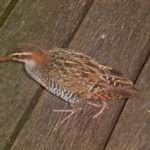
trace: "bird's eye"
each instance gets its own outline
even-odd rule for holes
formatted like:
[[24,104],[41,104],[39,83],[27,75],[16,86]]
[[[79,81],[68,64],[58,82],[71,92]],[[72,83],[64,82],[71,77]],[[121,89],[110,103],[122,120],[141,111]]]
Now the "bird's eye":
[[23,56],[18,54],[15,54],[11,56],[15,59],[24,59],[24,57]]
[[22,56],[20,55],[14,55],[14,57],[18,59],[22,58]]
[[31,57],[30,53],[15,53],[10,55],[12,58],[21,60],[25,59],[29,59]]

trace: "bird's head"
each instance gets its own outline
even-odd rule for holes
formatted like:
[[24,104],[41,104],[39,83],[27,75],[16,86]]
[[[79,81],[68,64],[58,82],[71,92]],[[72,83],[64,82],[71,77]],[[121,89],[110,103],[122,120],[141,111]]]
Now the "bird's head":
[[7,56],[0,56],[0,62],[9,61],[17,61],[22,62],[26,64],[31,63],[35,63],[42,64],[45,58],[45,56],[44,52],[38,51],[33,51],[31,52],[21,52],[13,53]]

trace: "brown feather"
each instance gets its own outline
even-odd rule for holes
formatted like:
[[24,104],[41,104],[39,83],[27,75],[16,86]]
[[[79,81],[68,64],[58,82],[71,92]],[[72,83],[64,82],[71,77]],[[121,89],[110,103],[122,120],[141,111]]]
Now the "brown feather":
[[132,81],[125,77],[120,75],[119,73],[115,71],[110,67],[102,65],[98,63],[93,59],[90,57],[85,55],[78,52],[75,52],[71,50],[66,50],[62,49],[58,48],[60,49],[50,50],[49,53],[49,62],[51,67],[50,68],[49,73],[52,78],[57,81],[57,83],[69,90],[73,93],[77,94],[84,99],[88,99],[89,95],[93,95],[92,98],[97,99],[101,99],[99,100],[106,99],[104,100],[111,99],[113,100],[122,99],[130,96],[137,95],[137,91],[134,87]]

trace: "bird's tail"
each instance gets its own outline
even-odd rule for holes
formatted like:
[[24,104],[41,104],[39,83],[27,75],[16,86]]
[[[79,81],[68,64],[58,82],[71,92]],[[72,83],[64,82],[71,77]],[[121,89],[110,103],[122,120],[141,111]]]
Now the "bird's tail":
[[123,88],[119,87],[114,87],[116,88],[112,87],[109,88],[108,87],[107,92],[111,92],[115,94],[114,95],[118,94],[116,95],[120,95],[123,97],[121,98],[126,98],[135,97],[139,95],[139,90],[134,87],[135,86],[131,86],[129,87],[123,87],[125,88],[121,87]]
[[139,90],[133,86],[133,87],[126,89],[127,93],[128,93],[129,97],[134,96],[138,96],[139,94]]
[[90,99],[94,99],[107,100],[122,100],[126,98],[134,97],[139,95],[139,90],[138,90],[134,87],[125,87],[127,88],[123,87],[108,87],[104,89],[103,89],[92,94],[91,93],[92,97],[91,95]]
[[117,93],[121,95],[125,98],[134,97],[139,95],[139,90],[137,89],[133,86],[129,87],[124,88],[126,87],[122,88],[117,87],[119,88],[112,88],[112,91],[115,93]]

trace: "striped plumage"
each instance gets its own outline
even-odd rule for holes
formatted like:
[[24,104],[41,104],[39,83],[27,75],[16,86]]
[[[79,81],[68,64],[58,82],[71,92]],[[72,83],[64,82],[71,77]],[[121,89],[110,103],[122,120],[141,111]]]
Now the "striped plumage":
[[25,63],[25,68],[28,74],[35,80],[52,93],[60,97],[65,101],[72,104],[76,104],[85,103],[90,104],[94,106],[100,106],[96,103],[102,102],[106,102],[108,100],[119,100],[133,96],[137,95],[138,93],[137,89],[135,88],[133,84],[130,80],[114,70],[110,67],[106,66],[100,64],[90,57],[81,53],[69,49],[67,50],[59,48],[55,48],[48,51],[42,51],[42,50],[26,52],[14,53],[8,56],[0,57],[0,60],[3,61],[11,60],[20,61]]
[[[48,76],[57,83],[60,87],[64,87],[67,91],[69,91],[74,94],[75,94],[84,100],[90,99],[91,94],[91,98],[98,93],[107,93],[107,94],[109,98],[106,98],[106,100],[110,99],[111,100],[115,100],[122,99],[126,98],[135,94],[137,94],[137,90],[135,89],[133,84],[128,78],[118,75],[118,72],[114,71],[111,67],[104,66],[99,64],[94,60],[90,57],[80,53],[71,50],[57,49],[50,50],[47,55],[45,61],[45,69],[47,65],[48,72]],[[95,97],[93,98],[99,99],[99,97]]]
[[[59,80],[60,81],[56,75],[54,71],[51,67],[53,64],[51,63],[50,65],[50,60],[52,60],[50,56],[48,55],[47,55],[44,63],[46,64],[42,65],[44,64],[38,64],[38,65],[34,63],[30,63],[25,64],[25,68],[27,72],[33,79],[39,83],[48,90],[48,91],[61,98],[65,101],[72,104],[77,103],[79,102],[80,98],[73,92],[64,87],[63,85],[59,84]],[[57,77],[57,81],[56,79]]]

